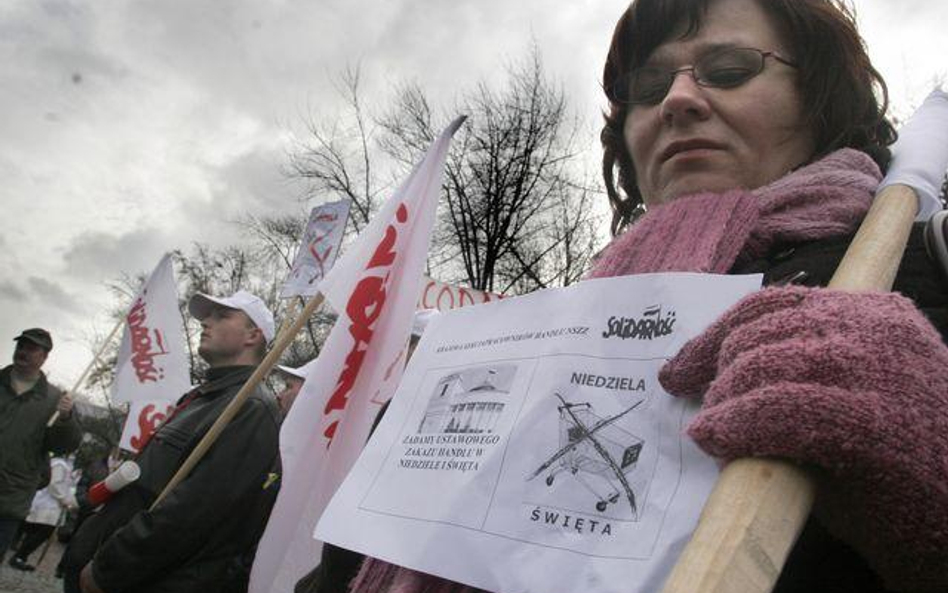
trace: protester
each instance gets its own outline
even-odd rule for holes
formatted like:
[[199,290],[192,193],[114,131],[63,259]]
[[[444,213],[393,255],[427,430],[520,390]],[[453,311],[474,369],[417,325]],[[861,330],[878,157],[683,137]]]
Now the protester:
[[[97,483],[105,479],[112,469],[118,465],[119,448],[115,447],[108,453],[97,458],[85,461],[79,469],[79,476],[76,486],[75,496],[76,506],[70,510],[63,525],[61,525],[57,533],[58,540],[67,545],[55,569],[55,576],[60,579],[64,576],[66,562],[74,533],[79,529],[82,524],[94,511],[96,506],[89,499],[89,489]],[[80,459],[77,454],[76,464],[81,464]]]
[[309,364],[295,368],[277,364],[276,373],[283,382],[283,387],[276,397],[282,413],[284,417],[288,414],[290,409],[305,381]]
[[30,511],[20,529],[20,541],[15,547],[15,553],[8,563],[15,569],[29,572],[35,570],[35,566],[28,564],[29,556],[45,542],[49,540],[55,529],[59,525],[66,510],[77,506],[74,491],[75,486],[71,464],[67,459],[56,457],[50,460],[50,484],[37,492],[32,502]]
[[[41,369],[53,347],[51,334],[40,327],[24,330],[17,338],[12,364],[0,370],[0,561],[5,554],[21,522],[27,514],[37,489],[44,487],[49,466],[48,452],[64,456],[79,445],[80,433],[72,414],[73,402],[71,396],[49,383]],[[50,426],[46,425],[58,410],[58,419]]]
[[205,381],[179,400],[174,411],[135,458],[141,470],[141,478],[113,495],[100,511],[86,520],[73,538],[66,563],[65,590],[92,593],[199,591],[208,593],[245,589],[250,554],[262,531],[276,494],[273,470],[278,467],[278,434],[281,414],[274,399],[257,388],[195,468],[154,509],[150,507],[177,470],[264,357],[267,343],[274,337],[273,317],[259,298],[242,290],[225,299],[196,294],[189,302],[189,313],[202,322],[199,353],[210,366]]
[[[606,63],[603,84],[609,104],[603,135],[605,180],[614,214],[613,232],[629,226],[600,257],[591,277],[666,271],[763,274],[770,287],[745,299],[679,353],[661,372],[662,384],[675,395],[704,396],[704,407],[687,431],[705,451],[724,460],[750,456],[774,456],[793,460],[817,470],[821,483],[814,513],[782,573],[775,591],[947,591],[948,583],[948,350],[943,341],[948,329],[948,280],[925,254],[919,227],[914,230],[894,288],[915,301],[894,293],[847,294],[823,288],[868,209],[896,134],[885,118],[885,85],[868,59],[851,14],[836,0],[635,0],[618,23]],[[375,560],[367,560],[351,587],[351,591],[446,592],[470,588]]]

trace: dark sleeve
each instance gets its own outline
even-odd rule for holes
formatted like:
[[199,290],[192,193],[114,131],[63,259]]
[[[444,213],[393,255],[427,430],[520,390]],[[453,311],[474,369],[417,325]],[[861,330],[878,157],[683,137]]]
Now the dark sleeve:
[[60,417],[52,426],[47,428],[44,437],[44,443],[47,450],[58,456],[66,455],[76,449],[80,443],[81,435],[74,411],[66,418]]
[[869,566],[866,560],[845,543],[829,533],[816,518],[811,515],[789,556],[773,589],[773,593],[808,593],[818,591],[837,593],[893,593],[884,587],[881,579]]
[[948,271],[928,255],[924,241],[924,225],[918,223],[913,227],[908,244],[902,258],[899,271],[894,283],[893,290],[899,292],[914,302],[919,309],[941,334],[944,342],[948,343]]
[[105,592],[134,590],[142,583],[154,582],[171,568],[182,565],[204,547],[209,537],[220,524],[241,519],[233,511],[246,497],[262,490],[263,483],[278,451],[278,426],[274,416],[262,401],[251,398],[228,426],[224,429],[215,443],[186,479],[181,482],[154,510],[145,510],[138,513],[102,545],[93,560],[93,577]]

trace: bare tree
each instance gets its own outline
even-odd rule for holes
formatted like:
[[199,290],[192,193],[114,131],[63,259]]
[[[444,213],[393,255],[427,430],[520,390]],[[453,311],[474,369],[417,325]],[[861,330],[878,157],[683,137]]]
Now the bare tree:
[[375,126],[367,116],[359,94],[361,73],[360,68],[356,66],[347,68],[334,84],[346,107],[343,112],[329,120],[319,121],[310,118],[306,119],[307,139],[296,144],[288,154],[287,175],[307,182],[307,197],[315,196],[324,199],[345,197],[351,200],[351,212],[348,224],[351,230],[357,233],[365,226],[378,206],[381,193],[388,187],[379,181],[379,175],[373,166],[372,135]]
[[[597,191],[582,171],[579,145],[593,145],[592,139],[582,134],[579,120],[570,114],[565,93],[547,77],[535,47],[524,60],[510,65],[500,91],[483,82],[458,98],[453,108],[437,113],[418,84],[401,84],[389,108],[369,121],[359,97],[359,71],[346,70],[341,88],[355,125],[349,135],[335,133],[338,124],[308,125],[311,136],[307,146],[291,156],[292,174],[315,182],[314,189],[348,196],[369,206],[359,212],[371,212],[380,187],[368,173],[379,169],[371,141],[405,173],[418,162],[442,127],[459,112],[470,118],[456,135],[447,161],[440,215],[429,258],[429,271],[444,280],[463,283],[475,288],[505,293],[520,293],[574,282],[583,274],[595,249],[597,224],[592,201]],[[353,191],[355,179],[362,180],[358,192]]]
[[[594,250],[596,236],[591,197],[594,192],[580,171],[580,123],[569,111],[565,93],[546,76],[538,51],[534,48],[526,58],[509,66],[504,84],[499,91],[482,82],[459,99],[456,111],[470,115],[469,123],[460,130],[446,166],[444,210],[433,253],[434,266],[478,289],[520,293],[550,286],[571,284],[582,275]],[[444,122],[434,124],[431,108],[421,88],[406,85],[400,92],[394,107],[379,120],[385,132],[381,145],[389,155],[404,163],[417,159]],[[460,262],[463,270],[449,271],[453,262]]]

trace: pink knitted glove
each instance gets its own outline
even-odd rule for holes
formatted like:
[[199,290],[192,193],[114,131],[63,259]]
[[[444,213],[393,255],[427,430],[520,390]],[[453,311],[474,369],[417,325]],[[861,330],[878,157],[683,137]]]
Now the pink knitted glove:
[[948,351],[937,332],[906,298],[893,293],[847,293],[825,289],[770,288],[745,298],[665,365],[660,374],[661,384],[674,395],[704,396],[704,406],[687,431],[708,454],[727,459],[755,456],[783,457],[824,468],[827,477],[817,501],[817,512],[829,528],[860,551],[891,588],[948,592]]

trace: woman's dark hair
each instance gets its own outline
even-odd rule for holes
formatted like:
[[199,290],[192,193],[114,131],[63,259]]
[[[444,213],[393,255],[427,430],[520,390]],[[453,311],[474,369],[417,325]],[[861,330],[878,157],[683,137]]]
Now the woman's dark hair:
[[[885,116],[888,103],[887,88],[881,76],[871,63],[851,12],[841,0],[756,0],[778,27],[794,62],[799,66],[799,82],[807,123],[815,133],[815,159],[839,148],[850,147],[867,152],[884,171],[890,159],[889,145],[896,140],[896,132]],[[633,164],[623,137],[623,126],[630,106],[616,100],[613,90],[618,77],[643,64],[655,49],[685,22],[684,39],[696,34],[712,0],[635,0],[619,20],[613,36],[603,74],[603,87],[609,100],[609,108],[601,134],[603,149],[603,176],[613,213],[612,233],[616,234],[643,212],[643,201],[637,185]]]

